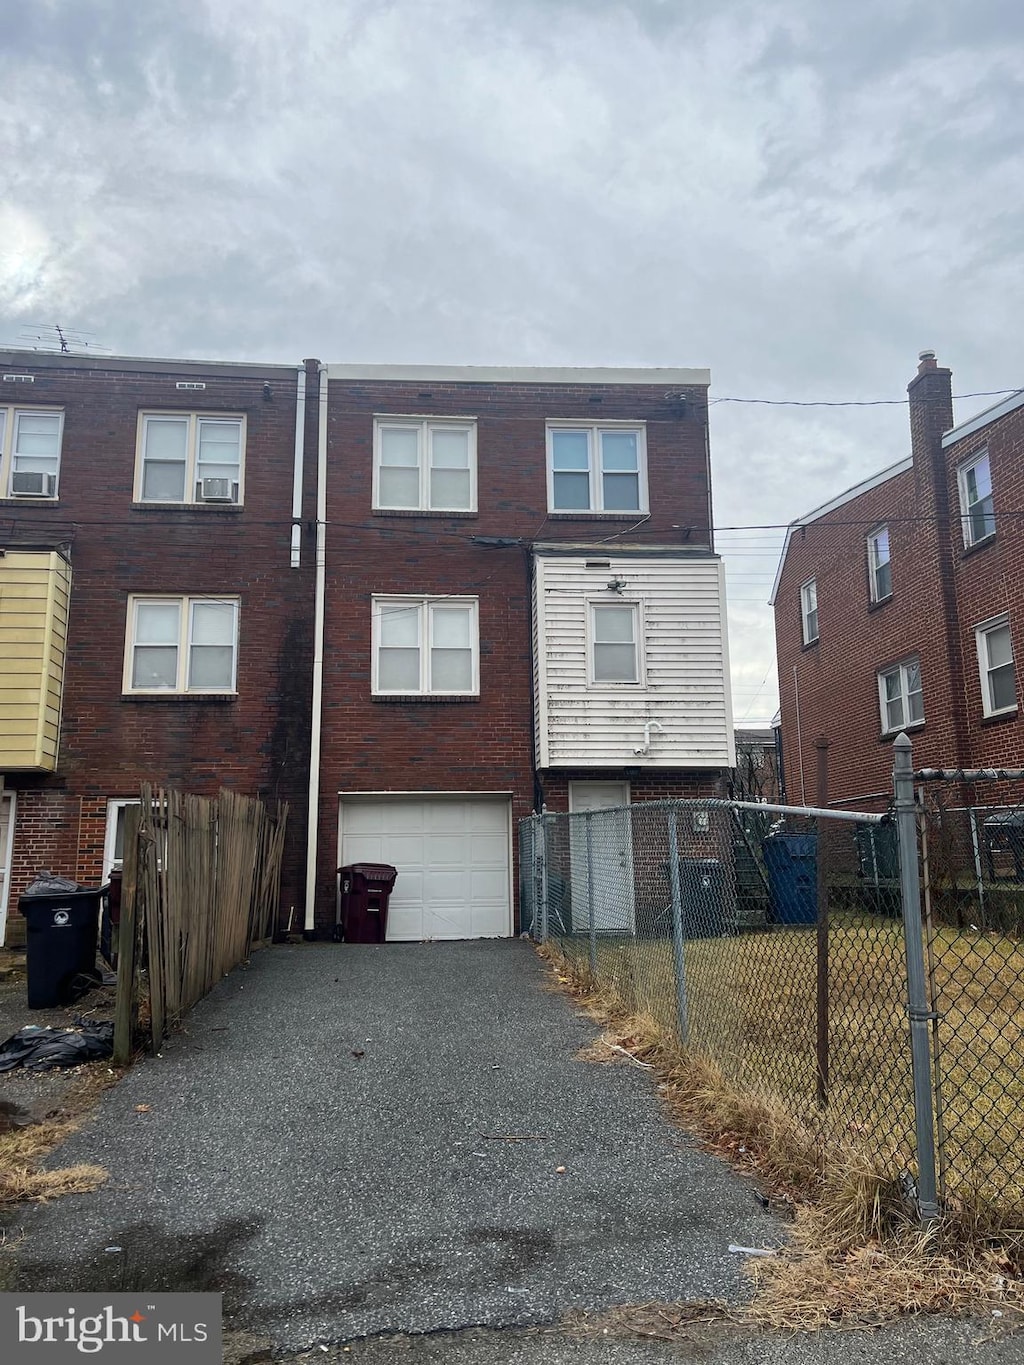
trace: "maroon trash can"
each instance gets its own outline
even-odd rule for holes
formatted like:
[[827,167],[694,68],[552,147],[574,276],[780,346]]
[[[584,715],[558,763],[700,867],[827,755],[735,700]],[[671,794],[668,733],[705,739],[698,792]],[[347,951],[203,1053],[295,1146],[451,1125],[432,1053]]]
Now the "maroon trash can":
[[385,941],[389,900],[397,875],[397,869],[390,865],[370,863],[359,863],[338,869],[339,885],[339,918],[334,937],[350,943],[381,943]]

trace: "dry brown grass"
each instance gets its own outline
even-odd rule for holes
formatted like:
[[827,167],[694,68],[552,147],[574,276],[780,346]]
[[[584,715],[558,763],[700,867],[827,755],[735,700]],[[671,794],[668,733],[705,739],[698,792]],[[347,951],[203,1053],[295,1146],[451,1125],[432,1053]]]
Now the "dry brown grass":
[[0,1134],[0,1206],[27,1201],[43,1202],[67,1194],[88,1192],[97,1188],[107,1180],[108,1174],[101,1166],[81,1164],[51,1170],[42,1168],[43,1161],[62,1142],[79,1128],[94,1106],[100,1094],[119,1079],[119,1073],[105,1069],[101,1072],[83,1068],[63,1101],[60,1115]]
[[[544,948],[555,979],[605,1031],[602,1035],[654,1066],[660,1096],[673,1118],[738,1167],[757,1176],[773,1200],[795,1216],[787,1245],[774,1257],[752,1259],[747,1265],[755,1286],[753,1302],[739,1316],[756,1327],[813,1330],[825,1326],[861,1326],[880,1323],[908,1313],[939,1312],[965,1314],[998,1310],[1007,1326],[1024,1323],[1024,1234],[1005,1225],[994,1229],[983,1210],[963,1204],[926,1235],[915,1225],[898,1185],[859,1134],[803,1120],[781,1098],[745,1090],[714,1060],[681,1047],[673,1029],[651,1012],[637,1015],[607,981],[591,990],[589,970],[578,973],[555,949]],[[694,1320],[680,1305],[642,1305],[617,1311],[616,1324],[631,1335],[677,1335]],[[738,1320],[731,1309],[700,1304],[701,1313],[720,1313],[720,1320]]]

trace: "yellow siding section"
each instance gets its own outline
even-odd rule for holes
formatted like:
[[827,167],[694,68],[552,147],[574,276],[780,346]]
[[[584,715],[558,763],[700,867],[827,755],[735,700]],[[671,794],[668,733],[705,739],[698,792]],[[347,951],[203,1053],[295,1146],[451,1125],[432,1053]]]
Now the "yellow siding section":
[[0,557],[0,772],[55,771],[57,764],[71,578],[70,564],[56,551],[13,550]]

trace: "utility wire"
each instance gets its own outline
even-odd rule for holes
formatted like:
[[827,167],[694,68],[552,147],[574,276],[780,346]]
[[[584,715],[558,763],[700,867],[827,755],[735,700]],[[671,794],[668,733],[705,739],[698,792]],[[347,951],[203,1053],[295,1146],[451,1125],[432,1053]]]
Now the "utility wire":
[[[874,400],[781,400],[726,396],[709,397],[709,405],[724,403],[798,407],[856,407],[905,406],[911,401],[909,397],[898,399]],[[951,395],[956,401],[977,397],[1004,396],[1021,392],[1020,388],[991,391],[977,391],[963,394]]]

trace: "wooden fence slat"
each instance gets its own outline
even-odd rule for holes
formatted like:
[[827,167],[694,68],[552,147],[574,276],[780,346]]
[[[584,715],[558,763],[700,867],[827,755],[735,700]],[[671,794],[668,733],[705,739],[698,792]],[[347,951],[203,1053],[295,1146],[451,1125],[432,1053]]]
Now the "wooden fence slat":
[[278,802],[272,814],[260,801],[223,789],[216,800],[152,787],[147,783],[141,785],[141,806],[127,807],[117,1008],[115,1054],[127,1061],[131,1054],[142,970],[148,977],[151,1045],[155,1051],[188,1010],[256,947],[269,940],[277,912],[288,805]]

